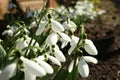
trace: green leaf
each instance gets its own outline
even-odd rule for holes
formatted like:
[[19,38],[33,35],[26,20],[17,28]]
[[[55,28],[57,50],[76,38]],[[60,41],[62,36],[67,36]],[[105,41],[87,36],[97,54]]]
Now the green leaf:
[[70,72],[67,78],[67,80],[77,80],[78,76],[78,72],[77,67],[76,65],[71,73]]
[[54,80],[67,80],[67,77],[69,73],[68,70],[62,70],[60,74],[57,76],[56,77]]
[[7,53],[6,52],[2,46],[0,44],[0,56],[1,58],[5,57]]

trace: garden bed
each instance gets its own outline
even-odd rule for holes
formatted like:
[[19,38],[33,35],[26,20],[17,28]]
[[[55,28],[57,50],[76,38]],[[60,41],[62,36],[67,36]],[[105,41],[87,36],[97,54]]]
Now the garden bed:
[[96,57],[98,60],[98,64],[96,65],[90,64],[90,73],[89,77],[85,79],[80,77],[80,80],[120,80],[120,22],[119,24],[120,20],[120,15],[119,6],[116,6],[116,3],[113,2],[109,0],[107,0],[107,2],[103,0],[102,1],[102,2],[100,6],[107,11],[106,12],[101,18],[100,18],[93,22],[86,24],[86,31],[88,35],[88,38],[92,39],[94,42],[97,48],[99,53]]

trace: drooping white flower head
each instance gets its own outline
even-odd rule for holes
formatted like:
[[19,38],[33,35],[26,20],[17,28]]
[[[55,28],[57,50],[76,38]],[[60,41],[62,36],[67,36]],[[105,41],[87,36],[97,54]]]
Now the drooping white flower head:
[[55,33],[51,33],[47,38],[46,40],[46,44],[51,45],[49,46],[54,45],[57,43],[58,39],[58,35]]
[[62,38],[63,39],[66,41],[70,42],[71,41],[70,37],[66,34],[61,32],[58,32],[58,33]]
[[14,76],[16,74],[17,64],[18,63],[14,62],[10,64],[5,67],[2,71],[0,75],[0,80],[8,80]]
[[[17,40],[16,43],[16,49],[21,50],[25,48],[26,47],[28,47],[28,45],[26,41],[22,38],[21,38]],[[22,52],[25,53],[25,51]]]
[[52,19],[51,20],[52,30],[55,32],[59,32],[64,31],[64,28],[62,24],[57,21],[56,21]]
[[47,22],[43,21],[39,24],[39,26],[36,32],[36,36],[41,35],[41,34],[44,30],[46,25],[47,25]]
[[66,21],[62,24],[66,27],[64,28],[73,32],[76,30],[77,26],[73,21]]
[[62,42],[61,48],[63,48],[69,43],[67,42],[71,42],[71,39],[67,34],[60,32],[57,33],[60,35]]
[[70,55],[74,49],[76,47],[79,40],[79,38],[73,35],[71,36],[72,38],[70,44],[71,46],[69,50],[68,51],[69,56]]
[[52,74],[54,72],[52,66],[51,68],[51,64],[50,66],[47,62],[41,60],[38,58],[36,59],[38,63],[48,74]]
[[25,77],[24,75],[24,80],[36,80],[36,76],[33,74],[28,71],[30,70],[25,69],[24,73]]
[[98,52],[92,41],[88,39],[85,39],[85,44],[84,48],[87,53],[91,55],[97,55],[98,53]]
[[2,34],[3,35],[7,35],[12,37],[13,36],[13,32],[10,28],[9,30],[5,30]]
[[68,72],[71,73],[73,69],[74,65],[74,63],[77,67],[78,63],[78,61],[79,61],[77,57],[76,62],[76,64],[75,61],[76,60],[72,60],[70,63],[69,67],[68,68]]
[[88,65],[82,57],[81,58],[78,64],[78,71],[82,77],[86,78],[87,76],[88,78],[89,72],[89,66]]
[[29,29],[30,29],[34,27],[35,27],[36,23],[36,21],[34,21],[28,26],[30,26]]
[[[30,42],[31,40],[31,38],[29,36],[25,35],[26,40],[25,40],[29,46],[30,43],[30,45],[31,46],[35,45],[33,46],[38,47],[39,47],[39,43],[34,40],[36,39],[32,39],[31,45]],[[33,51],[37,52],[37,49],[35,48],[33,48]],[[36,44],[34,44],[34,43],[35,43]]]
[[68,43],[69,42],[63,39],[61,39],[61,48],[65,48],[63,47],[67,46]]
[[46,71],[37,63],[31,60],[29,60],[26,58],[22,56],[19,58],[23,61],[25,69],[29,70],[27,71],[36,76],[37,76],[41,77],[46,75]]
[[62,51],[58,49],[60,48],[56,47],[54,48],[55,52],[54,54],[57,59],[62,62],[65,62],[66,60],[66,59]]
[[56,58],[50,55],[47,55],[48,59],[51,61],[55,64],[59,66],[61,66],[61,65],[60,61]]
[[89,56],[85,56],[83,57],[86,62],[91,62],[95,64],[99,63],[98,62],[96,58]]

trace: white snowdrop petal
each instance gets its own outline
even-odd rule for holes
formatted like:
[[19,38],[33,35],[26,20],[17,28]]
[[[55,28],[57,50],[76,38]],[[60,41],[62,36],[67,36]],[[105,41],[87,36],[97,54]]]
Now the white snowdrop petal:
[[34,75],[26,69],[24,72],[24,75],[25,79],[23,80],[36,80],[36,76]]
[[87,76],[88,78],[89,73],[89,69],[88,65],[83,58],[81,58],[78,64],[78,71],[82,77],[86,78]]
[[53,69],[49,64],[44,61],[37,59],[38,64],[42,67],[43,67],[43,68],[48,74],[52,74],[54,72]]
[[52,56],[48,55],[48,59],[54,63],[55,64],[59,66],[61,66],[61,64],[59,60]]
[[0,75],[0,80],[8,80],[14,76],[16,74],[17,64],[18,63],[14,62],[6,66],[3,70]]
[[73,33],[75,31],[77,27],[75,23],[71,21],[66,21],[62,24],[64,25],[66,29],[70,29]]
[[58,39],[58,37],[56,33],[52,33],[47,37],[46,42],[46,44],[51,45],[49,46],[54,45],[57,43]]
[[72,35],[71,37],[72,37],[70,45],[72,46],[73,45],[77,44],[79,40],[80,39],[76,36]]
[[13,32],[10,28],[9,30],[5,30],[2,34],[2,35],[6,35],[6,34],[10,36],[13,36]]
[[77,45],[73,45],[69,48],[68,53],[70,56],[73,50],[74,50]]
[[34,26],[35,28],[36,22],[34,20],[29,26],[31,27],[29,29],[33,28]]
[[51,18],[52,29],[53,31],[58,32],[64,31],[64,28],[62,24],[52,19]]
[[97,64],[98,62],[96,58],[89,56],[85,56],[82,58],[84,58],[86,62],[93,62],[91,63]]
[[91,40],[86,39],[85,41],[85,45],[84,48],[88,54],[93,55],[97,55],[98,53],[97,49],[96,48]]
[[39,56],[38,57],[39,60],[44,60],[45,58],[45,56],[43,55],[41,55]]
[[66,59],[63,53],[61,53],[63,52],[59,50],[55,50],[55,56],[59,61],[64,62],[66,61]]
[[29,60],[28,59],[23,57],[22,55],[20,58],[20,59],[24,62],[25,66],[28,70],[29,71],[34,74],[34,75],[39,76],[41,77],[46,75],[46,72],[45,71],[40,65],[33,61]]
[[71,41],[70,37],[66,34],[61,32],[58,32],[59,34],[62,38],[63,39],[69,42]]
[[62,39],[62,43],[61,48],[64,48],[66,45],[67,47],[68,41],[64,41],[66,40]]
[[44,30],[47,23],[48,22],[41,22],[36,32],[36,34],[37,36],[41,34]]
[[72,72],[74,64],[74,60],[72,60],[68,68],[68,71],[69,73]]

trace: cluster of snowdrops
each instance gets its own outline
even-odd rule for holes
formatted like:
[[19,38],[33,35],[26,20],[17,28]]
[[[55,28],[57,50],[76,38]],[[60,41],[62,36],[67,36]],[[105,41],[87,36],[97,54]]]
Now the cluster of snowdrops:
[[63,6],[59,7],[56,9],[54,9],[43,7],[43,9],[39,11],[35,11],[33,16],[33,14],[28,13],[28,17],[29,16],[34,17],[29,25],[22,21],[17,21],[7,26],[7,30],[3,31],[2,35],[4,36],[4,39],[0,39],[0,80],[36,80],[37,78],[41,80],[75,80],[77,79],[77,75],[78,73],[83,77],[85,78],[89,76],[89,67],[87,63],[90,62],[97,64],[97,59],[91,56],[87,56],[83,55],[85,50],[89,55],[96,55],[99,53],[98,52],[92,41],[89,39],[87,39],[87,34],[85,33],[84,24],[88,20],[92,20],[99,15],[100,15],[105,12],[103,10],[95,11],[93,3],[92,4],[89,0],[85,0],[83,1],[78,1],[75,6],[76,7],[68,7],[67,9]]

